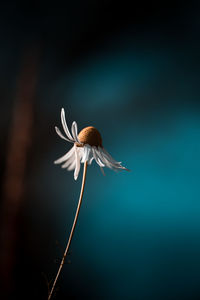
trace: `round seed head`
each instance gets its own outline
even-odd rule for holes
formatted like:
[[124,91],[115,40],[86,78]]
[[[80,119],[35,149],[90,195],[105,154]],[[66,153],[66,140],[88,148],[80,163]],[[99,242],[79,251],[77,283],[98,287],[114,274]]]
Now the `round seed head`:
[[82,129],[78,135],[78,137],[81,143],[85,144],[89,144],[90,146],[94,146],[98,147],[98,146],[102,147],[102,140],[101,136],[99,132],[95,127],[91,126],[90,126],[83,129]]

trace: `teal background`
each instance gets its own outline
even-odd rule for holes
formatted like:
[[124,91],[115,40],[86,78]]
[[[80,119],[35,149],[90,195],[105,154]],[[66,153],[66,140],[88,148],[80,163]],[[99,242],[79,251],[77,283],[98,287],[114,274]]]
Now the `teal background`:
[[57,6],[48,8],[43,4],[39,7],[20,7],[16,4],[4,6],[1,21],[2,38],[1,57],[1,96],[2,100],[1,125],[1,177],[3,181],[8,138],[7,134],[11,119],[11,108],[14,103],[15,89],[22,58],[27,45],[39,45],[40,59],[36,94],[34,102],[34,123],[31,146],[27,168],[25,198],[20,212],[19,231],[16,249],[16,262],[13,270],[14,282],[9,299],[32,299],[45,299],[47,290],[43,272],[50,281],[55,275],[59,264],[53,261],[61,258],[72,225],[81,186],[81,173],[76,183],[73,178],[73,174],[54,165],[53,161],[69,150],[71,145],[57,137],[54,128],[55,124],[61,128],[60,117],[61,106],[65,108],[68,126],[76,119],[79,129],[93,124],[101,133],[104,146],[112,156],[132,171],[116,173],[106,169],[104,178],[95,162],[88,169],[85,192],[77,227],[71,246],[69,258],[70,263],[64,266],[58,285],[60,289],[55,299],[153,300],[196,299],[200,297],[199,277],[200,261],[200,199],[199,182],[200,158],[199,53],[199,3],[184,4],[165,4],[153,7],[138,5],[134,12],[125,4],[97,2],[92,3],[69,3],[65,16]]

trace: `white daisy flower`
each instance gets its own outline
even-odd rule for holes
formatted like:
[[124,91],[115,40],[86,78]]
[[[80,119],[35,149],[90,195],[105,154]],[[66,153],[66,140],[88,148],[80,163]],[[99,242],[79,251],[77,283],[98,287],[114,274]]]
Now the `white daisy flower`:
[[102,139],[100,134],[98,130],[91,126],[85,128],[81,130],[79,134],[78,133],[77,123],[74,121],[71,128],[71,134],[68,128],[65,117],[65,112],[62,107],[61,114],[61,120],[63,128],[65,135],[60,131],[58,127],[55,127],[57,134],[63,139],[73,144],[73,147],[62,157],[55,161],[55,164],[59,164],[62,163],[62,168],[66,168],[69,170],[74,170],[74,179],[76,180],[79,174],[81,163],[84,163],[82,182],[80,194],[75,216],[72,227],[66,247],[59,267],[55,278],[48,296],[48,300],[51,300],[58,279],[66,258],[68,253],[68,252],[74,232],[76,226],[84,192],[87,169],[88,164],[90,165],[94,159],[100,167],[102,171],[104,166],[114,170],[129,170],[121,165],[121,162],[118,162],[112,158],[108,152],[104,148],[102,144]]
[[78,130],[77,123],[74,121],[71,128],[71,134],[68,128],[65,117],[65,112],[63,108],[61,110],[61,120],[63,128],[65,135],[61,133],[58,127],[55,127],[57,134],[63,139],[73,144],[73,146],[65,155],[58,159],[53,163],[58,164],[62,164],[61,168],[65,168],[70,171],[74,169],[74,179],[77,180],[79,174],[80,168],[81,163],[86,163],[90,165],[94,159],[98,165],[99,165],[104,175],[103,168],[107,167],[114,170],[129,170],[121,165],[121,162],[117,162],[105,149],[102,144],[102,139],[100,134],[98,130],[92,126],[87,127],[81,130],[78,135]]

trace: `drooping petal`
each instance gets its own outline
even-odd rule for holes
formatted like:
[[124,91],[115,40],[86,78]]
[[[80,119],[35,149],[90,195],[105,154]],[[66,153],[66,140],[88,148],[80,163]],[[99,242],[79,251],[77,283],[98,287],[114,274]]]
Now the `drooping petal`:
[[108,161],[109,161],[114,168],[122,169],[127,170],[129,169],[127,169],[121,165],[121,162],[116,161],[103,147],[102,152],[104,156],[107,160]]
[[92,147],[91,146],[87,144],[88,148],[89,146],[89,151],[87,159],[88,164],[91,165],[91,164],[94,159],[93,150],[92,152]]
[[115,169],[111,163],[101,154],[103,153],[100,153],[100,156],[102,160],[106,167],[107,167],[113,170]]
[[[93,160],[94,160],[94,157],[93,156],[88,159],[88,164],[91,165]],[[92,154],[92,151],[91,152]]]
[[117,161],[104,149],[106,148],[101,148],[102,151],[104,155],[108,160],[114,164],[116,164],[120,165],[122,163]]
[[73,142],[74,141],[70,140],[63,135],[60,130],[56,125],[55,127],[56,133],[63,139],[69,142]]
[[85,147],[82,147],[83,151],[82,156],[81,163],[84,163],[85,161],[86,154],[87,150]]
[[105,161],[106,165],[106,166],[114,170],[118,169],[122,169],[129,170],[127,169],[120,164],[120,163],[116,161],[109,155],[106,155],[108,154],[104,151],[105,150],[99,147],[99,153],[104,163]]
[[84,153],[82,159],[82,161],[83,163],[87,161],[89,156],[90,148],[90,146],[86,144],[85,146],[84,144],[83,150],[84,148]]
[[54,162],[55,164],[59,164],[69,159],[74,153],[74,147],[72,147],[66,154],[55,161]]
[[74,140],[78,143],[80,143],[79,139],[78,138],[78,132],[77,123],[74,121],[72,124],[72,128],[71,129]]
[[61,110],[61,120],[63,128],[68,138],[72,141],[73,141],[73,139],[68,128],[65,117],[65,112],[63,107]]
[[102,159],[99,151],[98,148],[94,149],[96,150],[96,154],[101,165],[101,167],[105,167],[106,164],[105,163]]
[[104,165],[99,159],[96,153],[96,148],[94,145],[92,148],[92,152],[95,160],[97,164],[101,167],[104,167]]
[[75,170],[76,164],[75,159],[67,168],[68,172],[69,171]]
[[112,168],[110,164],[104,155],[101,147],[98,147],[99,153],[99,155],[102,161],[105,165],[106,166],[110,168]]
[[79,174],[80,168],[80,160],[78,152],[76,146],[75,147],[75,160],[76,164],[74,174],[74,179],[77,180]]
[[77,147],[78,155],[79,153],[80,162],[83,163],[83,162],[84,148],[82,147]]
[[84,151],[83,155],[82,160],[81,162],[83,163],[87,161],[89,165],[91,164],[94,158],[92,150],[92,148],[89,144],[85,144],[83,148],[84,150]]
[[73,155],[60,167],[64,168],[68,168],[72,163],[73,165],[73,163],[75,160],[75,153],[73,153]]

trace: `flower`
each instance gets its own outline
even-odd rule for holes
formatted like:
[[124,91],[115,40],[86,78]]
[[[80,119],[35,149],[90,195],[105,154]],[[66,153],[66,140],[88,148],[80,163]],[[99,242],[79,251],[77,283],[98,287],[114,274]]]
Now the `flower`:
[[121,162],[118,162],[112,158],[108,152],[105,149],[102,144],[102,140],[101,136],[99,132],[95,127],[91,126],[85,128],[81,130],[78,135],[78,130],[77,123],[74,121],[71,128],[71,134],[68,128],[65,117],[65,112],[63,108],[61,110],[61,120],[63,128],[65,135],[62,134],[58,127],[54,127],[57,133],[62,139],[74,144],[72,148],[63,156],[55,161],[54,163],[57,164],[63,163],[61,167],[63,168],[67,168],[68,171],[74,170],[74,179],[77,180],[79,174],[80,168],[80,163],[84,163],[91,164],[94,159],[98,165],[99,165],[103,173],[103,167],[107,167],[114,170],[129,170],[121,165]]

